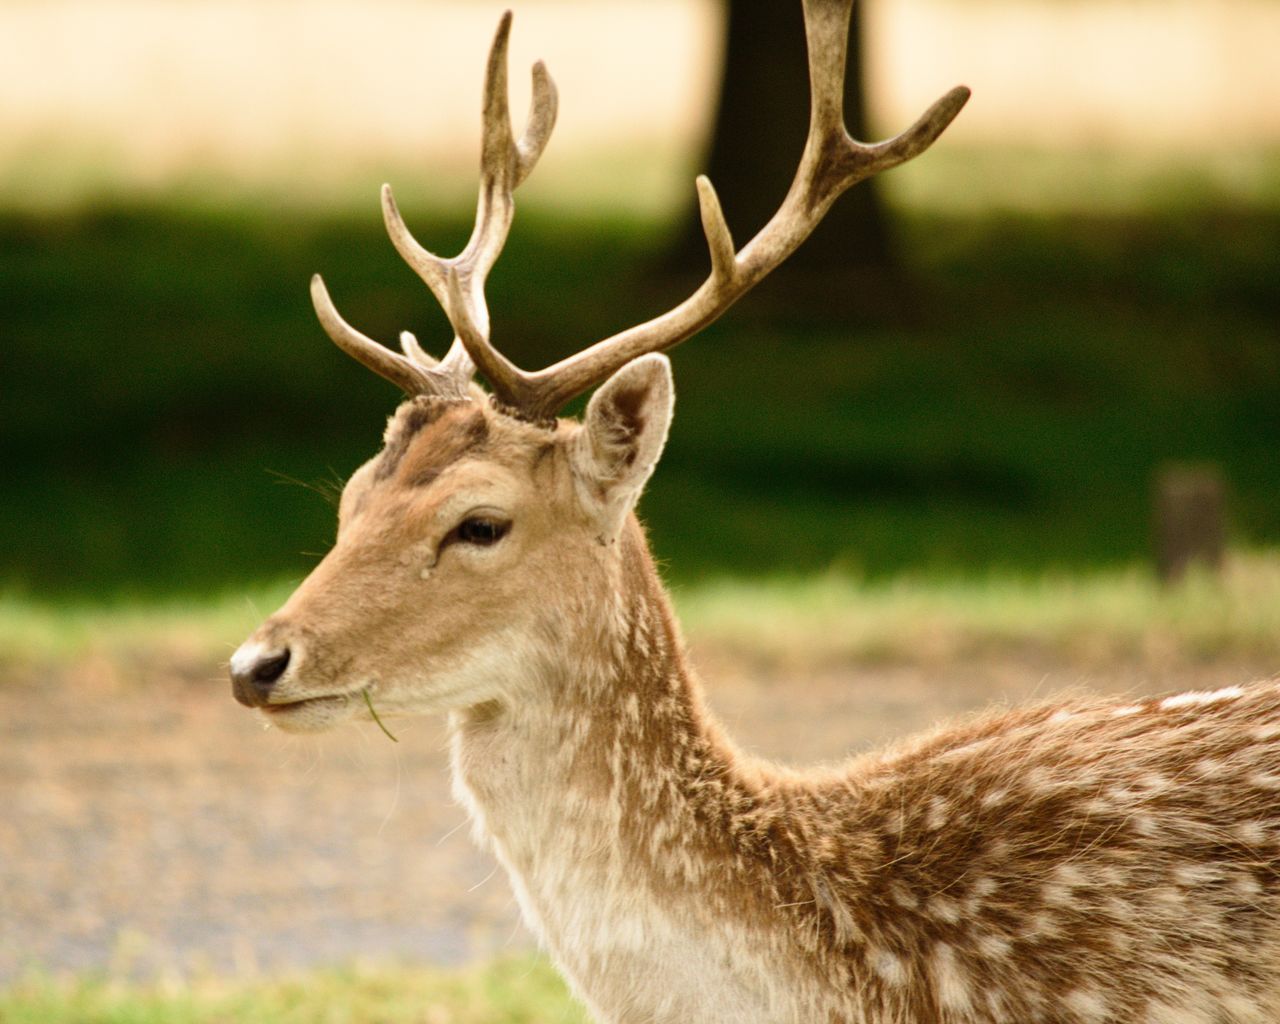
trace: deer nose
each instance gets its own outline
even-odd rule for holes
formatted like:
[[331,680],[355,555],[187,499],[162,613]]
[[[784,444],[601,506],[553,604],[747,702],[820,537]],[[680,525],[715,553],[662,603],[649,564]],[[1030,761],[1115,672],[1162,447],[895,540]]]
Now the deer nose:
[[247,707],[255,707],[267,704],[271,688],[285,673],[290,663],[291,653],[289,648],[271,649],[256,641],[249,641],[238,649],[232,657],[229,666],[235,699]]

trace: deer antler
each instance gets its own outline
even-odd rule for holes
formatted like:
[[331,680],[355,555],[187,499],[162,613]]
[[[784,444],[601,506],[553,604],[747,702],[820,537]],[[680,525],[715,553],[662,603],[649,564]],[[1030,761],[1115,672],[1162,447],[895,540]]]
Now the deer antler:
[[450,398],[465,398],[475,367],[461,334],[482,337],[487,346],[489,319],[483,289],[486,278],[505,242],[514,212],[513,191],[530,173],[545,147],[555,123],[558,97],[553,82],[541,61],[534,64],[532,102],[527,128],[518,142],[513,136],[508,105],[507,52],[512,17],[510,10],[502,16],[489,53],[484,90],[481,177],[475,226],[467,244],[457,256],[445,259],[428,251],[415,240],[402,219],[389,185],[383,184],[381,196],[385,224],[393,245],[440,301],[457,335],[446,357],[437,363],[424,353],[411,333],[401,333],[402,357],[355,330],[338,314],[319,275],[312,277],[312,298],[321,324],[336,344],[359,361],[410,394],[432,394]]
[[563,405],[639,355],[672,347],[716,320],[728,307],[789,256],[813,230],[839,195],[859,181],[909,160],[927,149],[956,116],[971,94],[965,86],[956,87],[932,105],[914,125],[893,139],[870,145],[852,140],[844,124],[843,97],[848,31],[852,0],[803,0],[812,106],[809,133],[794,181],[776,214],[742,250],[736,250],[714,189],[705,175],[696,180],[701,217],[711,257],[711,275],[688,299],[662,315],[621,332],[539,372],[527,372],[517,367],[490,345],[484,320],[468,320],[456,298],[448,308],[465,315],[452,320],[459,339],[489,382],[498,401],[523,418],[539,422],[551,418]]
[[853,0],[803,0],[811,96],[809,132],[794,181],[777,212],[750,242],[737,251],[713,187],[704,175],[695,181],[712,265],[708,278],[690,297],[664,314],[597,343],[545,369],[531,373],[516,366],[492,346],[483,284],[507,237],[514,211],[512,192],[527,177],[545,147],[556,119],[556,89],[541,61],[533,67],[533,101],[526,131],[517,142],[512,133],[507,96],[507,47],[512,14],[503,15],[489,55],[484,93],[481,180],[476,221],[470,240],[458,256],[444,259],[425,250],[407,230],[388,185],[382,191],[384,218],[393,244],[440,301],[456,334],[453,345],[443,361],[433,365],[410,335],[402,336],[403,357],[354,330],[337,314],[319,277],[313,279],[312,294],[321,323],[339,347],[409,392],[463,397],[476,367],[488,378],[496,403],[508,413],[533,422],[548,422],[569,401],[641,354],[669,349],[708,325],[787,257],[807,238],[839,195],[858,182],[919,155],[934,142],[968,100],[970,90],[959,85],[937,101],[908,130],[888,141],[868,145],[851,139],[844,124],[843,97],[849,20]]

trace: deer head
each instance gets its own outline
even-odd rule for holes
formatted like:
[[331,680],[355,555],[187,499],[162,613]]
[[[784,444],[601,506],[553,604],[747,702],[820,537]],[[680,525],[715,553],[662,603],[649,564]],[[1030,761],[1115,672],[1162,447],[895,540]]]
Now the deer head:
[[[696,188],[712,266],[708,279],[674,309],[533,373],[518,368],[492,346],[483,284],[505,241],[513,215],[513,191],[530,173],[548,140],[556,115],[556,89],[541,62],[533,67],[533,103],[526,130],[517,140],[508,114],[506,56],[511,16],[503,15],[489,57],[484,91],[481,179],[475,228],[461,254],[445,259],[425,250],[406,229],[389,187],[382,188],[383,214],[392,242],[441,303],[456,335],[447,355],[437,363],[405,332],[398,354],[360,333],[339,316],[320,277],[312,280],[312,296],[321,324],[336,344],[409,395],[388,423],[382,450],[352,476],[341,497],[337,543],[290,599],[241,646],[229,663],[236,698],[288,729],[321,729],[363,711],[366,695],[387,711],[430,711],[522,700],[547,683],[553,665],[569,657],[588,660],[605,635],[628,551],[644,544],[632,510],[664,446],[672,414],[673,388],[669,361],[661,353],[708,325],[800,245],[840,194],[855,183],[924,152],[958,113],[969,93],[959,86],[938,100],[906,133],[872,146],[851,140],[844,126],[842,99],[851,0],[804,0],[811,92],[810,132],[792,185],[775,216],[742,249],[736,249],[710,181],[699,176]],[[600,383],[581,423],[555,417],[568,401]],[[478,368],[491,386],[488,400],[471,379]]]

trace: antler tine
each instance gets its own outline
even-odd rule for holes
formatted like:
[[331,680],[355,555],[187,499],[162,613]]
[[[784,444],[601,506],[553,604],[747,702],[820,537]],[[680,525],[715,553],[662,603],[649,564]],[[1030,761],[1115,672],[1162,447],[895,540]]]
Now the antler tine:
[[914,158],[930,147],[955,118],[967,102],[971,94],[967,87],[957,86],[933,103],[910,128],[891,139],[872,145],[855,144],[872,155],[874,169],[871,173],[895,167]]
[[544,63],[540,60],[533,65],[531,109],[526,129],[517,144],[518,162],[513,188],[522,183],[536,164],[549,139],[555,123],[558,109],[558,91]]
[[420,245],[406,227],[389,185],[383,185],[382,204],[387,231],[398,252],[423,280],[443,307],[456,333],[454,346],[441,365],[479,366],[501,397],[501,383],[514,367],[489,344],[489,316],[484,294],[485,280],[505,243],[514,213],[513,191],[531,172],[548,142],[556,120],[559,98],[553,81],[541,60],[533,66],[531,107],[527,126],[519,140],[515,139],[510,119],[507,79],[507,54],[512,17],[509,11],[501,17],[487,60],[482,113],[481,176],[475,225],[466,246],[455,258],[440,257]]
[[793,188],[803,185],[807,196],[818,203],[829,202],[858,181],[910,159],[927,149],[953,119],[970,96],[968,88],[956,87],[935,103],[912,127],[889,141],[869,145],[855,141],[848,134],[844,118],[844,86],[846,74],[848,27],[853,0],[805,0],[804,7],[811,99],[809,136]]
[[320,274],[315,274],[311,281],[311,294],[316,313],[323,328],[338,347],[376,373],[397,385],[409,395],[426,394],[453,399],[465,398],[471,375],[469,360],[465,373],[460,373],[456,358],[450,364],[450,358],[436,364],[420,348],[412,335],[405,332],[401,339],[406,354],[402,356],[361,333],[344,320],[335,308]]
[[559,99],[552,79],[541,61],[534,65],[531,109],[527,127],[519,142],[514,139],[510,118],[507,82],[507,53],[511,15],[508,10],[502,18],[490,52],[484,91],[481,178],[475,227],[466,247],[446,268],[444,305],[460,342],[488,381],[500,404],[515,411],[523,404],[526,394],[520,383],[521,372],[490,344],[488,311],[483,292],[484,281],[506,239],[514,212],[513,190],[532,171],[554,128]]
[[506,233],[500,219],[494,223],[494,190],[488,186],[493,182],[502,185],[508,182],[493,180],[509,178],[515,149],[507,105],[506,59],[512,15],[508,10],[503,14],[491,46],[487,62],[482,112],[481,185],[477,206],[477,216],[471,237],[461,253],[453,258],[440,257],[419,244],[403,221],[389,184],[384,184],[382,190],[384,220],[389,236],[400,255],[419,275],[448,313],[447,277],[450,268],[469,263],[483,275],[489,268],[475,259],[478,252],[488,248],[484,243],[496,234],[499,251]]
[[424,350],[413,333],[408,331],[402,331],[400,335],[401,348],[407,358],[422,368],[448,372],[455,376],[460,376],[468,383],[474,372],[474,366],[461,343],[456,339],[444,358],[438,361]]
[[[853,184],[924,152],[949,124],[970,96],[967,87],[956,87],[932,105],[912,127],[893,139],[868,146],[849,137],[843,117],[843,94],[851,0],[803,0],[811,92],[810,130],[794,181],[776,214],[741,250],[736,252],[713,187],[704,176],[696,180],[701,214],[712,265],[709,277],[690,297],[666,313],[598,343],[546,369],[531,373],[518,369],[499,355],[484,359],[455,320],[455,328],[500,398],[526,419],[545,422],[576,395],[605,379],[622,365],[644,353],[672,348],[715,320],[742,295],[790,255],[805,240],[837,197]],[[472,333],[481,325],[471,324],[466,329]]]
[[423,349],[414,334],[407,330],[403,330],[399,336],[401,350],[406,358],[420,367],[427,368],[433,368],[439,365],[438,361]]
[[439,302],[444,303],[445,281],[444,260],[423,247],[410,233],[400,213],[389,183],[383,183],[381,190],[381,202],[385,226],[393,245],[404,260],[426,284]]
[[449,349],[437,365],[441,372],[448,372],[455,376],[460,377],[465,383],[469,384],[475,372],[475,365],[460,340],[455,336]]

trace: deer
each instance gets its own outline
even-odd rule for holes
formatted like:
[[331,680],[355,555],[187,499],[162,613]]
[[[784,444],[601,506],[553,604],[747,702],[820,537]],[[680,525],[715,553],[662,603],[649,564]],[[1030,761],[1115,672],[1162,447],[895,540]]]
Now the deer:
[[[382,714],[446,714],[453,787],[479,838],[506,870],[524,918],[595,1019],[615,1024],[1264,1024],[1280,1020],[1280,690],[1274,682],[1144,700],[1069,698],[978,715],[833,766],[792,770],[740,751],[711,715],[634,509],[667,441],[675,394],[667,349],[697,333],[792,253],[846,188],[927,150],[968,100],[965,87],[953,88],[898,137],[872,145],[854,141],[845,130],[842,99],[851,0],[803,0],[811,93],[810,128],[794,181],[773,218],[743,248],[736,248],[710,181],[696,179],[711,268],[706,281],[676,307],[535,373],[519,368],[492,345],[484,285],[513,220],[513,193],[537,163],[556,120],[557,92],[543,64],[535,64],[529,123],[517,139],[507,106],[508,13],[502,17],[486,66],[479,198],[473,234],[457,257],[439,257],[416,242],[385,185],[381,205],[391,242],[442,305],[456,336],[438,362],[406,331],[398,352],[362,334],[339,315],[320,276],[310,286],[319,322],[336,345],[404,392],[376,455],[353,474],[341,495],[335,544],[294,592],[232,655],[233,696],[281,729],[304,733]],[[580,421],[557,415],[568,401],[594,388]]]

